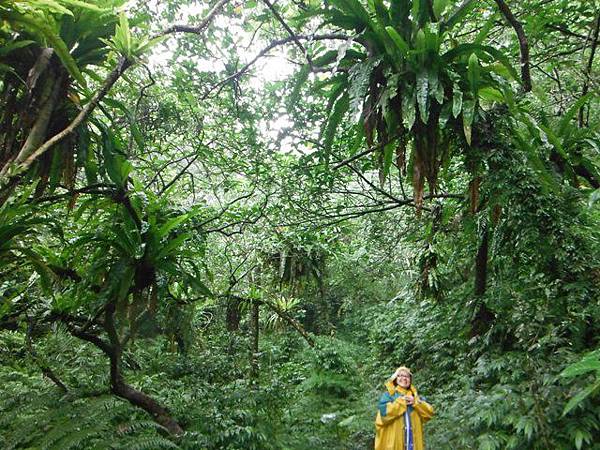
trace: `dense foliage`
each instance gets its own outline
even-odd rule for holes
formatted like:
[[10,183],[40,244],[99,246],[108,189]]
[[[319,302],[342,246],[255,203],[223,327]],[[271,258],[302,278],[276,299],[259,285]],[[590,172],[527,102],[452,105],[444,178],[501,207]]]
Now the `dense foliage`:
[[598,58],[600,10],[594,2],[564,0],[490,1],[417,0],[241,1],[10,0],[0,3],[0,385],[0,447],[47,449],[364,449],[373,447],[375,406],[385,381],[399,364],[412,367],[418,389],[435,405],[436,417],[425,427],[428,449],[600,449],[600,76]]

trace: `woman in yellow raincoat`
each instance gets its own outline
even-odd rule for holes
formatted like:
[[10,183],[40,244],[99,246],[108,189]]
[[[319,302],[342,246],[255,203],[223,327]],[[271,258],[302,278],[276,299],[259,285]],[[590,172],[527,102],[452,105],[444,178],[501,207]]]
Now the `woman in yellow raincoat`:
[[416,389],[412,384],[412,374],[408,368],[400,367],[386,383],[387,391],[383,393],[379,401],[376,422],[376,429],[375,450],[425,450],[423,435],[423,424],[429,420],[434,414],[433,407],[422,397],[418,393]]

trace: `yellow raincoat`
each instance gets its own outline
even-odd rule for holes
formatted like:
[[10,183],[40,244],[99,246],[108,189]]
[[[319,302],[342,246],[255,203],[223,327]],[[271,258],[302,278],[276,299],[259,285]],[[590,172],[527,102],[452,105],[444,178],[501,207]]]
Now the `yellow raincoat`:
[[[375,450],[425,450],[423,435],[423,424],[429,420],[434,414],[433,407],[418,395],[416,388],[412,384],[408,390],[399,386],[395,386],[392,380],[386,383],[387,390],[380,398],[375,425],[376,429]],[[415,399],[414,406],[408,405],[404,397],[411,394]]]

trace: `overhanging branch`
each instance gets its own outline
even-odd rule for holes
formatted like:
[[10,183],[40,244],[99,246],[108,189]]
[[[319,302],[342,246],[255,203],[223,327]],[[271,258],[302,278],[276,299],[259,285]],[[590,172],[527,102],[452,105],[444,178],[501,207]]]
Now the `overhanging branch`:
[[524,92],[531,92],[532,86],[530,71],[530,61],[528,41],[523,29],[522,25],[512,12],[504,0],[495,0],[495,1],[503,15],[516,32],[519,43],[520,51],[521,79]]

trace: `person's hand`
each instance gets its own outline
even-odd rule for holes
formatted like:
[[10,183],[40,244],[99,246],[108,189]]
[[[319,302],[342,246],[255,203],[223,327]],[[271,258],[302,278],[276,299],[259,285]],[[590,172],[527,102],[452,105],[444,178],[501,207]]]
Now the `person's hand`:
[[405,396],[405,398],[407,405],[414,405],[415,399],[412,395],[407,395],[409,396]]

